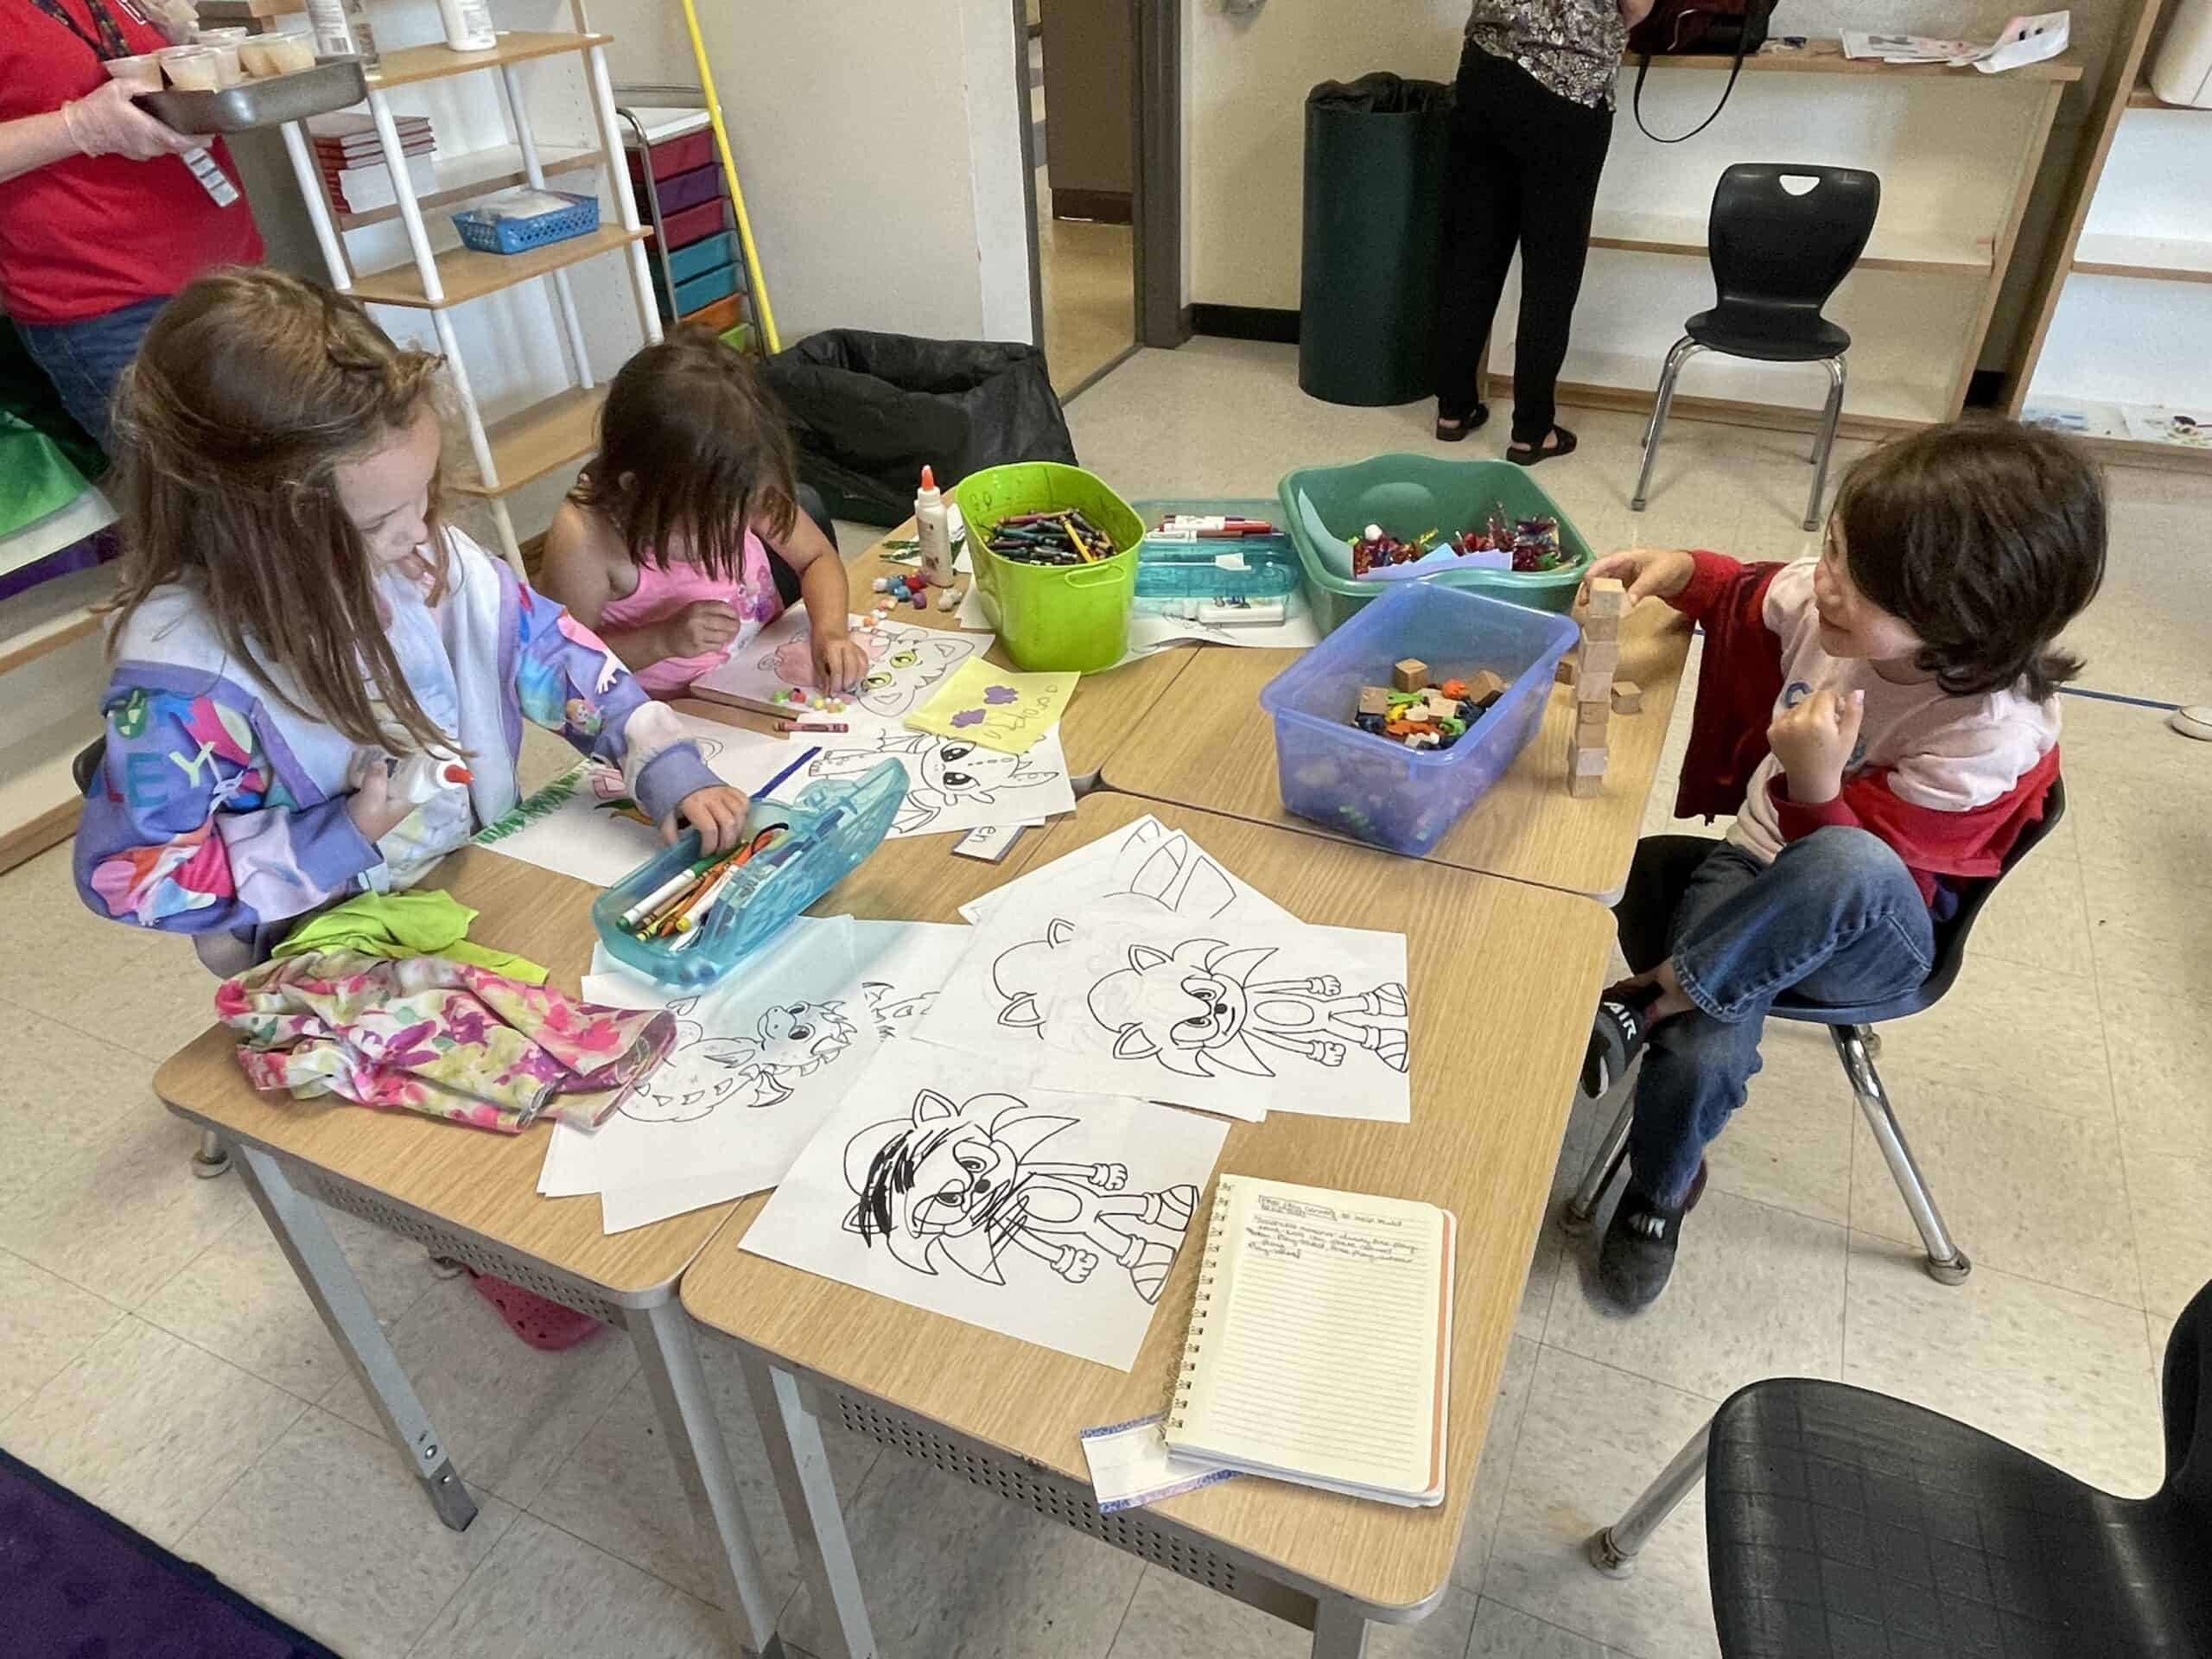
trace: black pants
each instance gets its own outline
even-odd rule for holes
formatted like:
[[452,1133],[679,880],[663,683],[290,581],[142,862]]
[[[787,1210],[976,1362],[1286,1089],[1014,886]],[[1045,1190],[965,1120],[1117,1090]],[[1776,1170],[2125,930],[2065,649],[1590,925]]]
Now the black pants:
[[1445,205],[1436,379],[1440,411],[1448,418],[1468,414],[1478,400],[1478,367],[1516,245],[1523,258],[1518,333],[1515,350],[1513,440],[1540,444],[1554,425],[1555,391],[1585,267],[1594,201],[1610,140],[1612,111],[1573,102],[1550,92],[1516,64],[1468,46],[1458,74]]

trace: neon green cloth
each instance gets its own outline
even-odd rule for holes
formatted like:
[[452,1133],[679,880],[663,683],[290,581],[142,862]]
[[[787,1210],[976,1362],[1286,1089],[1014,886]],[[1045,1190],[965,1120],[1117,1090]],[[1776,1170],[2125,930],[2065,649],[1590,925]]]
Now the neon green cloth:
[[543,985],[549,969],[525,958],[468,942],[465,934],[479,913],[439,889],[363,894],[310,918],[274,949],[271,957],[282,959],[323,950],[346,950],[380,958],[435,956],[480,967],[531,985]]

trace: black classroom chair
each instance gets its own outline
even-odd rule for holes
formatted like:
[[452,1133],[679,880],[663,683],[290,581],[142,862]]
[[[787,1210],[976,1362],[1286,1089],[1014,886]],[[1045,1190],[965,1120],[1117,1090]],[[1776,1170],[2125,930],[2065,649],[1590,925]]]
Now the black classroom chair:
[[[1955,915],[1936,929],[1936,957],[1929,976],[1916,990],[1886,1002],[1847,1007],[1813,1003],[1786,994],[1772,1003],[1770,1017],[1827,1026],[1856,1098],[1926,1248],[1925,1270],[1937,1281],[1955,1286],[1968,1275],[1972,1262],[1952,1240],[1907,1146],[1875,1065],[1880,1045],[1872,1026],[1926,1011],[1940,1001],[1958,976],[1973,923],[1999,885],[2061,821],[2067,805],[2063,778],[2054,778],[2044,798],[2043,817],[2021,832],[1996,877],[1965,887]],[[1621,950],[1632,972],[1645,973],[1667,958],[1667,929],[1692,873],[1718,842],[1705,836],[1665,835],[1639,840],[1622,899],[1614,910]],[[1635,1097],[1630,1087],[1614,1122],[1562,1214],[1562,1224],[1573,1234],[1588,1230],[1605,1192],[1625,1161]]]
[[[1708,254],[1716,287],[1716,306],[1691,317],[1665,360],[1644,439],[1642,465],[1630,506],[1641,512],[1679,372],[1690,358],[1705,350],[1766,362],[1822,362],[1831,378],[1829,395],[1809,459],[1815,470],[1803,529],[1815,531],[1846,386],[1845,353],[1852,342],[1847,331],[1821,315],[1822,307],[1858,260],[1873,228],[1880,198],[1880,181],[1874,173],[1845,167],[1739,162],[1726,168],[1715,188],[1708,223]],[[1808,181],[1813,187],[1798,194],[1787,186]]]
[[1769,1378],[1738,1390],[1622,1517],[1587,1541],[1590,1562],[1610,1576],[1626,1576],[1650,1534],[1700,1478],[1707,1481],[1707,1564],[1722,1659],[2190,1659],[2212,1653],[2212,1285],[2205,1286],[2183,1313],[2167,1344],[2161,1381],[2165,1472],[2160,1490],[2145,1499],[2120,1498],[2086,1484],[2001,1440],[1888,1395],[1827,1381]]

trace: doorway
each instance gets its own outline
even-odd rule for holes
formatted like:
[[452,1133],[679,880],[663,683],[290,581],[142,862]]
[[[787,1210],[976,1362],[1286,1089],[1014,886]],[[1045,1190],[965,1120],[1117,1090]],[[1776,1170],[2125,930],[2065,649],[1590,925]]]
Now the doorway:
[[1188,334],[1180,319],[1179,0],[1016,0],[1027,101],[1026,143],[1033,195],[1033,290],[1038,300],[1038,339],[1045,348],[1054,388],[1064,399],[1099,377],[1139,345],[1175,345]]

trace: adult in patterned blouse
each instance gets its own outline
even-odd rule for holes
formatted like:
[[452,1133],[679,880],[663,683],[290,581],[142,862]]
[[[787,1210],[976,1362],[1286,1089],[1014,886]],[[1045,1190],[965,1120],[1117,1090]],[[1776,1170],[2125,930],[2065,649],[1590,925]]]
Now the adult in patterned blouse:
[[1474,0],[1458,74],[1444,215],[1444,263],[1439,299],[1436,437],[1457,442],[1488,419],[1478,380],[1478,365],[1516,247],[1523,259],[1518,331],[1514,347],[1514,413],[1507,459],[1526,466],[1572,451],[1576,436],[1556,423],[1554,397],[1586,257],[1593,204],[1612,129],[1613,85],[1629,29],[1649,11],[1653,0]]
[[109,405],[115,383],[162,304],[213,265],[260,261],[263,244],[242,194],[218,206],[181,157],[204,145],[237,187],[236,172],[219,141],[175,133],[132,103],[127,87],[108,76],[107,60],[155,52],[169,43],[130,0],[0,0],[0,297],[31,356],[52,380],[66,408],[104,449],[108,447]]

